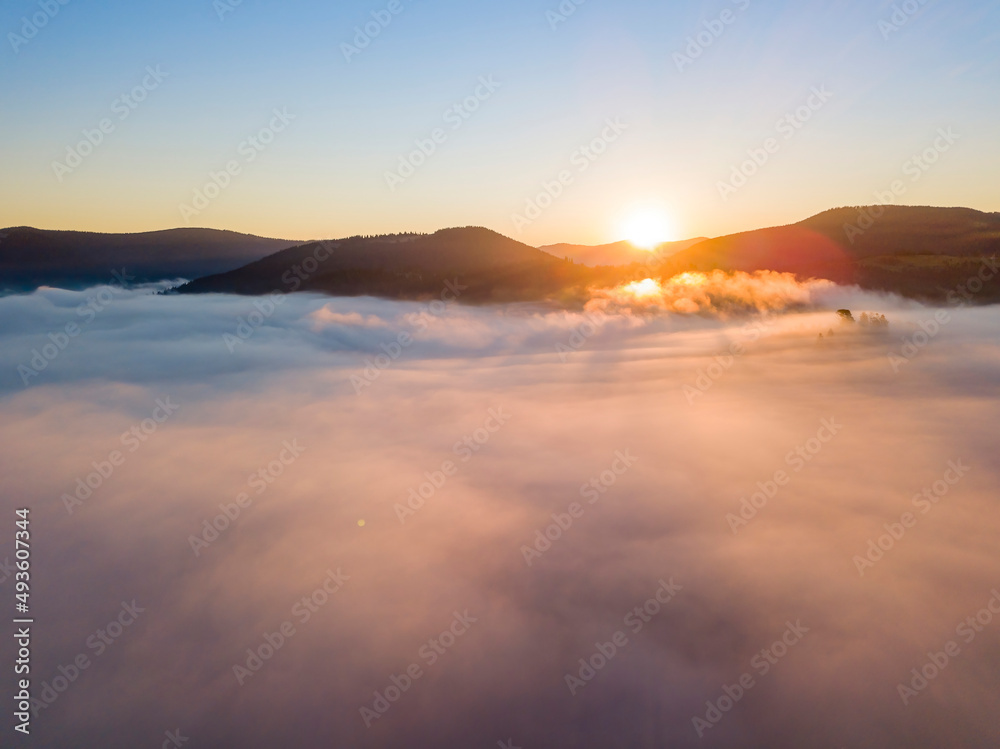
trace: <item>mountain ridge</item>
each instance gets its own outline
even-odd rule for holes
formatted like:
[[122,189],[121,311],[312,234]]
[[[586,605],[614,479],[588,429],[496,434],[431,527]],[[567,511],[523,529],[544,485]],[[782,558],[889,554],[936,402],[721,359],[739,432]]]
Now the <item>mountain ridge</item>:
[[[1000,213],[957,207],[879,205],[831,208],[795,223],[737,233],[706,240],[668,258],[663,266],[666,273],[696,270],[756,271],[767,270],[793,273],[802,278],[826,278],[842,284],[855,284],[867,289],[893,292],[915,299],[939,302],[949,299],[949,294],[978,272],[984,259],[995,258],[1000,251]],[[1000,302],[1000,274],[993,273],[975,299],[982,303]]]
[[0,228],[0,290],[28,291],[41,285],[62,285],[73,289],[110,281],[114,272],[123,268],[139,282],[195,277],[236,268],[246,263],[298,243],[293,240],[275,239],[226,230],[187,227],[130,233],[110,233],[39,229],[26,226]]
[[[546,300],[579,306],[592,289],[648,277],[666,278],[683,271],[773,271],[793,273],[800,278],[822,278],[938,303],[975,274],[988,275],[974,302],[1000,302],[1000,274],[982,272],[983,263],[995,265],[1000,248],[1000,213],[957,207],[883,205],[834,207],[793,223],[705,239],[666,243],[660,248],[687,245],[670,254],[639,252],[627,242],[593,246],[562,244],[535,248],[485,227],[450,227],[430,233],[407,232],[302,242],[266,238],[222,230],[184,228],[125,234],[61,232],[14,226],[0,231],[0,290],[18,285],[107,283],[112,270],[125,269],[140,280],[186,277],[195,279],[174,290],[178,293],[262,294],[307,291],[337,295],[369,295],[405,299],[431,298],[449,281],[460,278],[467,290],[462,301],[475,303]],[[571,247],[582,251],[621,253],[637,260],[616,265],[587,265],[546,252]]]
[[[493,301],[523,301],[583,293],[592,276],[591,270],[554,256],[484,227],[451,227],[430,234],[408,235],[406,242],[388,241],[382,236],[313,242],[287,249],[232,271],[194,280],[173,291],[180,294],[215,292],[220,293],[263,294],[274,292],[309,291],[349,296],[366,294],[411,299],[430,298],[440,292],[446,281],[461,280],[464,301],[482,303]],[[609,275],[624,276],[624,270]],[[313,269],[307,267],[311,258]]]

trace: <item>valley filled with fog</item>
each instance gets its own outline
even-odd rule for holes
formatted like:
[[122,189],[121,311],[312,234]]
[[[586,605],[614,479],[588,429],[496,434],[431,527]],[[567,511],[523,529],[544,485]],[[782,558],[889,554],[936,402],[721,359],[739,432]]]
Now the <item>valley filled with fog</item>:
[[[1000,591],[997,426],[1000,415],[1000,307],[929,307],[888,295],[767,273],[695,276],[601,292],[577,312],[536,304],[467,306],[451,299],[417,303],[301,294],[254,297],[157,295],[165,287],[49,289],[0,298],[0,487],[5,514],[30,506],[33,522],[34,679],[35,739],[54,746],[159,746],[166,731],[180,730],[193,746],[497,747],[761,747],[991,746],[999,743]],[[889,326],[861,325],[861,313],[884,314]],[[9,678],[0,693],[12,703]]]

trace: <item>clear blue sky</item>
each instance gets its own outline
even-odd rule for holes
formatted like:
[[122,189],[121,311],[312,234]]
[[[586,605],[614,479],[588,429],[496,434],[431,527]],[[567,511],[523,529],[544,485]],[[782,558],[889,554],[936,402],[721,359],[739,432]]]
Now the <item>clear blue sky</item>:
[[[916,11],[890,31],[894,5],[863,2],[657,2],[586,0],[557,24],[558,1],[486,3],[410,0],[362,2],[244,0],[220,17],[223,0],[179,0],[168,3],[78,0],[8,0],[0,14],[0,162],[3,166],[0,224],[111,231],[135,231],[193,224],[296,239],[482,224],[532,244],[618,240],[634,214],[668,218],[672,237],[712,235],[800,219],[831,206],[874,203],[874,192],[903,181],[895,202],[1000,209],[1000,4],[984,1],[908,3]],[[392,20],[348,62],[342,48],[374,14]],[[832,94],[791,131],[777,129],[779,119],[805,105],[814,86]],[[400,182],[389,178],[419,140],[431,139],[435,151]],[[104,139],[71,170],[66,152],[107,119]],[[776,139],[763,164],[733,190],[733,170],[770,139]],[[194,194],[233,161],[239,171],[198,210]],[[526,203],[547,183],[558,196],[527,222]],[[701,31],[709,43],[689,65],[676,58]],[[284,127],[269,144],[254,148],[246,139],[273,125]],[[468,119],[448,109],[478,92]],[[926,170],[908,161],[928,148],[937,151]],[[595,139],[604,152],[589,159],[577,150]],[[118,99],[147,82],[133,108]],[[627,127],[619,132],[605,125],[609,117]],[[478,82],[490,78],[500,85],[492,91]],[[284,126],[273,110],[295,117]],[[938,128],[959,136],[944,142]]]

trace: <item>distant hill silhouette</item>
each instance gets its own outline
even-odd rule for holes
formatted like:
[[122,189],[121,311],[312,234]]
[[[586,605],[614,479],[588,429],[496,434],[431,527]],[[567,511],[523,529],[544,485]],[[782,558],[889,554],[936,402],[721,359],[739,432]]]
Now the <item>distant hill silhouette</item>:
[[611,266],[626,265],[636,262],[647,263],[654,257],[660,259],[665,258],[705,240],[704,236],[692,239],[661,243],[652,251],[637,247],[627,240],[601,245],[581,245],[564,243],[542,246],[539,249],[555,256],[569,258],[575,262],[590,266],[611,265]]
[[[987,213],[965,208],[890,206],[834,208],[794,224],[728,235],[698,243],[666,260],[665,270],[669,273],[691,270],[770,270],[792,272],[801,277],[827,278],[842,283],[855,283],[865,288],[895,292],[908,297],[936,301],[946,300],[948,292],[967,281],[982,265],[982,259],[1000,254],[1000,213]],[[1000,274],[996,274],[976,296],[978,302],[1000,302]]]
[[411,299],[429,298],[439,295],[448,281],[457,280],[467,288],[460,295],[464,302],[521,301],[558,298],[565,300],[582,296],[588,286],[603,278],[612,283],[628,274],[622,268],[600,272],[551,255],[481,226],[443,229],[431,234],[409,234],[351,238],[320,243],[314,242],[288,249],[233,271],[198,279],[177,289],[177,293],[225,292],[249,295],[293,291],[314,291],[337,295],[369,295]]
[[[598,246],[552,245],[540,250],[482,227],[446,228],[434,233],[363,236],[320,242],[298,243],[206,229],[180,229],[142,234],[99,234],[43,231],[22,227],[0,231],[0,290],[49,284],[75,286],[111,281],[111,271],[125,267],[140,280],[197,277],[178,293],[216,292],[255,295],[274,292],[311,291],[335,295],[368,295],[404,299],[428,299],[438,296],[450,281],[465,286],[460,301],[475,303],[549,300],[564,305],[578,305],[589,297],[588,290],[651,276],[663,278],[686,270],[773,270],[793,273],[802,278],[824,278],[928,301],[954,301],[948,295],[982,270],[985,259],[995,263],[1000,250],[1000,214],[961,208],[878,206],[831,209],[797,223],[698,241],[665,244],[668,250],[690,242],[697,242],[656,263],[641,262],[650,258],[624,243]],[[977,303],[1000,302],[1000,271],[967,300]],[[603,259],[622,258],[619,265],[603,265]]]
[[289,240],[271,239],[233,232],[209,229],[183,228],[142,233],[120,234],[42,230],[29,227],[14,227],[0,230],[0,291],[24,291],[47,285],[77,288],[113,281],[112,272],[124,268],[140,282],[179,278],[194,278],[235,268],[297,243]]

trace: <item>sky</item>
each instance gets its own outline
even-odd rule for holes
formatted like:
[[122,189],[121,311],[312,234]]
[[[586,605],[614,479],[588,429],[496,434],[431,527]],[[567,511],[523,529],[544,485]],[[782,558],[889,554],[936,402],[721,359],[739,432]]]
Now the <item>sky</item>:
[[169,3],[11,0],[0,10],[0,225],[119,232],[201,225],[293,240],[482,225],[530,244],[612,242],[653,226],[662,239],[710,236],[800,220],[830,207],[888,202],[998,209],[1000,6],[987,0],[948,2],[677,2],[510,2],[493,4],[414,0],[355,2],[180,0]]

